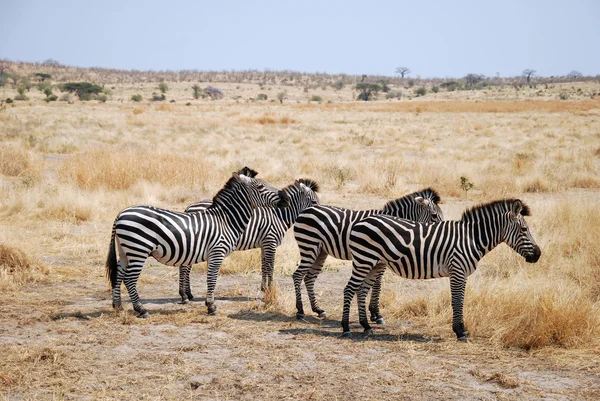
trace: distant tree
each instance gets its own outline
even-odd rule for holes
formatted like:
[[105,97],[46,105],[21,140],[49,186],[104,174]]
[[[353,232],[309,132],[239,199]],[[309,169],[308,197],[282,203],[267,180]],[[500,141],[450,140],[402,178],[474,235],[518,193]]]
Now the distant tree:
[[36,73],[35,76],[38,77],[38,78],[40,82],[44,82],[46,79],[50,79],[51,77],[51,75],[46,73]]
[[277,99],[281,102],[279,103],[283,104],[283,102],[287,97],[287,96],[286,92],[281,92],[277,94]]
[[61,90],[65,92],[75,93],[79,99],[83,101],[90,100],[91,96],[99,94],[103,89],[102,87],[88,82],[69,82],[62,85]]
[[50,87],[45,87],[43,91],[43,93],[47,96],[45,97],[50,97],[48,96],[52,95],[52,88]]
[[219,89],[211,86],[207,86],[203,91],[204,94],[208,96],[213,100],[220,99],[224,97],[223,92]]
[[467,85],[467,87],[471,88],[475,85],[483,80],[484,76],[480,74],[468,73],[464,78]]
[[360,100],[367,101],[372,100],[373,97],[377,95],[380,90],[382,89],[380,85],[376,83],[368,83],[360,82],[355,85],[355,89],[359,91],[358,99]]
[[202,90],[200,86],[196,84],[192,86],[193,95],[194,99],[198,99],[201,95],[202,94]]
[[566,77],[572,80],[576,80],[580,79],[583,75],[581,72],[574,70],[568,73]]
[[160,84],[159,82],[158,88],[161,92],[162,94],[166,94],[166,93],[169,89],[168,85],[166,83],[162,82]]
[[344,82],[343,80],[339,80],[335,82],[330,86],[337,90],[341,90],[344,86]]
[[530,83],[532,77],[535,76],[536,72],[536,70],[530,69],[524,69],[522,73],[522,77],[523,77],[526,79],[527,83]]
[[61,66],[61,63],[54,59],[49,58],[49,59],[44,60],[42,63],[42,65],[46,66],[50,66],[55,67]]
[[6,69],[7,70],[8,69],[8,65],[3,62],[0,62],[0,75],[1,77],[4,73]]
[[405,78],[405,75],[409,75],[411,72],[411,70],[409,68],[405,67],[397,67],[396,70],[396,74],[400,74],[402,79]]

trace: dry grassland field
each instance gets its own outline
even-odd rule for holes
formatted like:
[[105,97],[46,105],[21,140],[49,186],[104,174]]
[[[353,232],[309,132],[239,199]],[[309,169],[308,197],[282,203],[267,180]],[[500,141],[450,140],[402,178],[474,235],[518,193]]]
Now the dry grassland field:
[[[30,99],[3,105],[0,114],[0,399],[302,399],[445,400],[449,399],[504,400],[599,400],[600,396],[600,110],[600,82],[561,83],[518,90],[508,84],[475,91],[442,91],[418,97],[398,83],[390,89],[403,91],[403,98],[360,102],[350,83],[339,89],[310,82],[324,77],[306,76],[299,86],[275,79],[267,82],[204,82],[224,91],[223,100],[192,99],[191,82],[170,80],[165,102],[148,102],[159,81],[96,80],[93,71],[81,70],[77,79],[100,83],[111,89],[107,100],[43,102],[44,94],[35,88],[25,94]],[[445,219],[458,219],[468,206],[514,196],[529,205],[533,214],[526,219],[543,254],[537,264],[528,264],[504,243],[486,256],[467,283],[464,320],[471,334],[469,343],[458,343],[451,327],[450,293],[448,279],[410,281],[385,273],[381,308],[387,324],[374,327],[374,335],[362,335],[354,300],[351,311],[352,339],[340,338],[343,290],[351,273],[351,262],[328,259],[315,287],[329,318],[320,321],[308,308],[305,320],[297,321],[292,277],[300,255],[290,231],[276,255],[276,294],[265,300],[260,288],[260,250],[237,252],[225,259],[216,288],[219,316],[208,316],[204,302],[206,291],[206,263],[194,267],[191,279],[197,298],[188,305],[178,304],[178,270],[148,259],[137,286],[151,317],[136,318],[125,290],[123,312],[114,313],[104,267],[114,218],[125,207],[141,203],[181,211],[191,202],[213,197],[235,170],[247,165],[259,172],[259,177],[281,188],[304,176],[319,182],[321,203],[357,209],[380,208],[389,200],[430,185],[440,193]],[[17,91],[9,85],[0,88],[0,99],[13,98]],[[461,186],[461,178],[474,186],[466,192]],[[130,96],[140,93],[144,100],[134,103]],[[286,91],[282,104],[275,95]],[[268,100],[255,100],[263,92]],[[308,101],[317,94],[322,101]]]

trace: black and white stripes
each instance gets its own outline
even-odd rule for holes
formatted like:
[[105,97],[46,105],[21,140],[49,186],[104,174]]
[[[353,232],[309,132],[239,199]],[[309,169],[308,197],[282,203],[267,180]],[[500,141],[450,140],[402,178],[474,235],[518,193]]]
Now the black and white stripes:
[[366,293],[387,266],[397,275],[411,279],[423,279],[449,277],[452,296],[453,320],[453,329],[459,340],[466,340],[468,333],[464,328],[462,308],[467,277],[475,271],[478,261],[487,253],[503,241],[532,264],[537,261],[542,253],[536,244],[523,217],[529,215],[529,208],[517,199],[506,199],[475,207],[465,212],[460,221],[447,221],[430,224],[417,223],[383,215],[368,217],[355,225],[350,235],[350,248],[353,260],[352,275],[344,291],[344,305],[342,321],[344,335],[350,335],[349,326],[350,304],[356,292],[358,300],[359,320],[366,332],[370,330],[365,311]]
[[[190,213],[180,213],[148,206],[140,206],[130,207],[120,212],[114,222],[106,265],[107,274],[111,282],[114,308],[121,308],[121,297],[120,293],[121,281],[126,286],[135,311],[142,317],[149,316],[139,298],[136,287],[136,283],[146,259],[151,256],[163,264],[174,266],[191,265],[208,259],[207,290],[206,304],[211,315],[217,312],[214,303],[214,292],[217,277],[223,258],[234,250],[239,238],[245,229],[251,217],[252,208],[287,206],[288,200],[287,195],[263,181],[240,174],[235,173],[213,199],[212,206],[205,211]],[[116,249],[120,257],[117,263]]]
[[[252,216],[246,228],[238,240],[235,250],[247,250],[261,247],[262,253],[262,280],[261,289],[264,290],[271,286],[273,280],[274,262],[276,249],[281,243],[286,232],[296,220],[299,213],[308,208],[319,204],[319,199],[316,193],[319,185],[314,181],[307,179],[299,179],[293,184],[281,190],[289,199],[289,206],[285,208],[255,208],[252,212]],[[180,295],[184,303],[188,300],[192,300],[193,296],[191,292],[189,276],[191,265],[181,265],[180,270]],[[212,201],[199,201],[187,207],[186,212],[194,212],[204,210],[212,205]]]
[[[381,210],[364,210],[358,211],[322,205],[309,208],[300,214],[294,226],[294,234],[299,247],[301,259],[299,266],[293,275],[296,296],[297,318],[303,318],[304,314],[301,291],[301,284],[304,279],[312,310],[322,318],[326,317],[325,311],[318,305],[314,289],[315,280],[323,268],[323,264],[328,255],[344,260],[350,260],[349,236],[354,224],[370,216],[382,214],[386,214],[417,221],[426,222],[434,222],[443,220],[443,214],[438,205],[440,198],[435,190],[428,188],[388,202]],[[370,308],[373,320],[383,323],[383,319],[379,312],[378,301],[381,284],[380,278],[373,290]]]

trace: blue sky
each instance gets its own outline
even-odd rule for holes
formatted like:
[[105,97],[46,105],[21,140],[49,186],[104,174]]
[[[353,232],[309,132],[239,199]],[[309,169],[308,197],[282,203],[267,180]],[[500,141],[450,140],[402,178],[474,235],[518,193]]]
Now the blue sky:
[[284,1],[142,1],[124,0],[80,1],[0,0],[0,58],[25,61],[40,61],[51,58],[68,65],[147,70],[178,69],[223,70],[263,69],[337,73],[393,75],[397,66],[410,67],[413,76],[430,77],[461,77],[469,73],[508,76],[519,75],[523,69],[533,68],[542,76],[563,75],[574,69],[588,75],[600,74],[600,0],[542,1],[533,0],[477,1],[456,0],[452,1]]

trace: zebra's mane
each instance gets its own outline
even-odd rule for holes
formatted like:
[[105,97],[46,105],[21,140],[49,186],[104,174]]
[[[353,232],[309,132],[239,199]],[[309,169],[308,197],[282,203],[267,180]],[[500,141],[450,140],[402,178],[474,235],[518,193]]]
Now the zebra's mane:
[[519,201],[521,203],[522,207],[520,214],[523,216],[530,216],[530,208],[524,203],[518,199],[510,198],[508,199],[498,200],[474,206],[466,210],[462,215],[461,220],[467,220],[478,215],[484,210],[492,210],[497,208],[510,210],[512,205],[515,201]]
[[300,179],[296,180],[300,183],[303,184],[308,187],[314,192],[319,192],[320,190],[319,186],[317,182],[311,179],[300,178]]
[[217,193],[213,198],[211,207],[212,207],[216,204],[216,200],[224,194],[234,189],[235,185],[237,182],[236,178],[232,176]]
[[245,166],[239,170],[238,171],[237,173],[240,174],[253,178],[257,176],[259,174],[256,171],[246,166]]
[[382,210],[386,210],[392,208],[398,207],[408,200],[413,199],[420,196],[421,197],[432,200],[435,204],[439,203],[441,199],[438,193],[434,189],[430,188],[424,189],[387,202],[384,206]]

